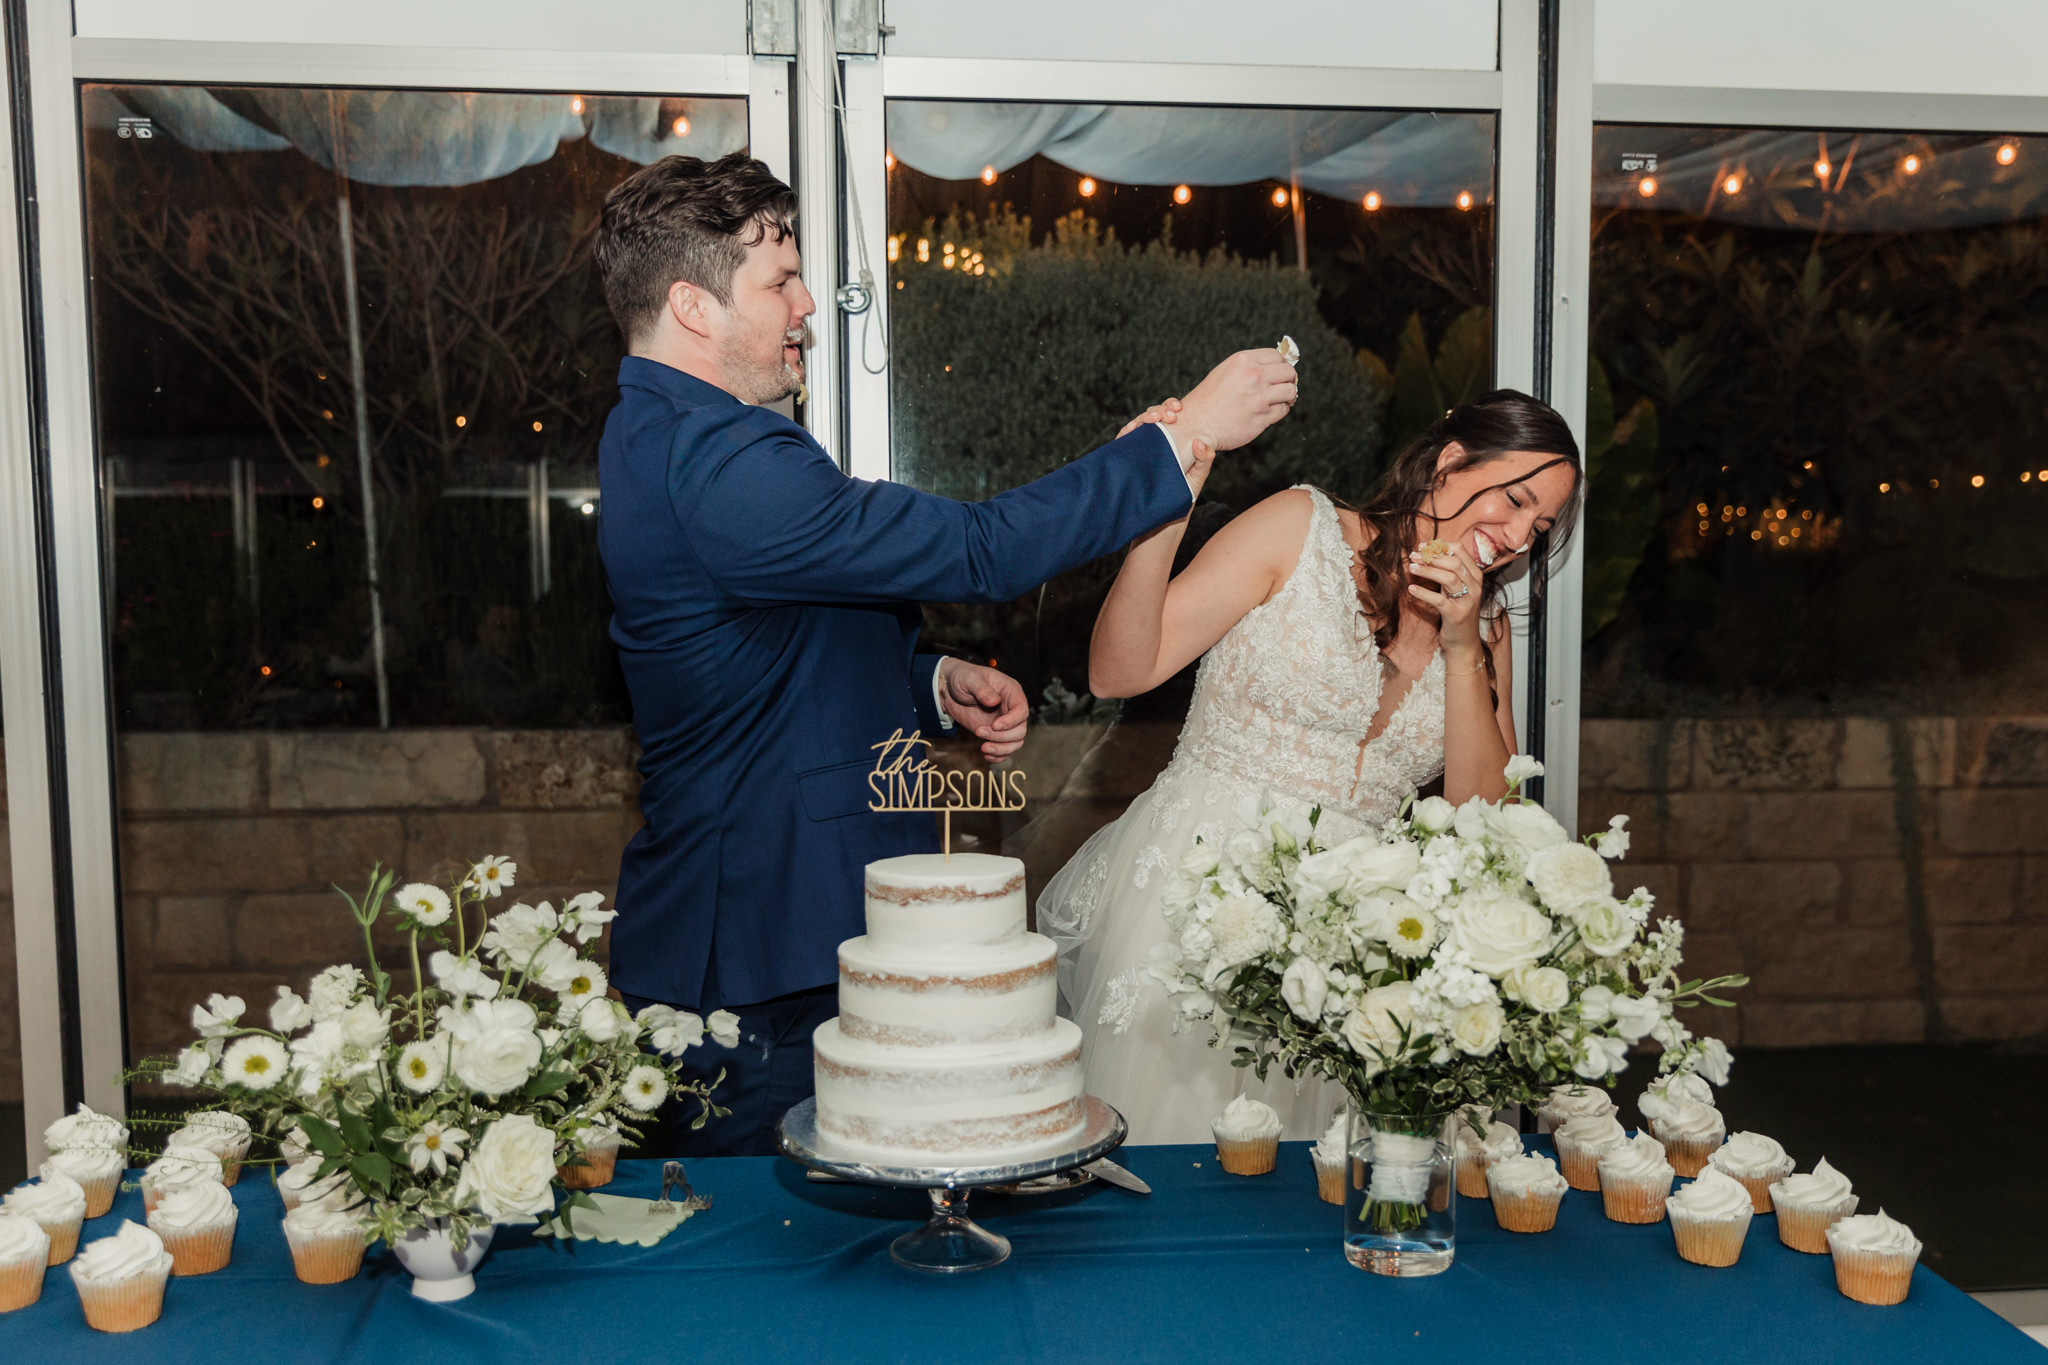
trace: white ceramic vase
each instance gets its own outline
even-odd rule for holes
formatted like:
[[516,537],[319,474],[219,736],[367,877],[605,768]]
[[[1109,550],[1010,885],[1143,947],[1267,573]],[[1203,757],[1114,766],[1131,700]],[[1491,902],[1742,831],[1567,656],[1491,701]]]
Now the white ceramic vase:
[[451,1237],[448,1220],[443,1219],[427,1227],[412,1229],[392,1248],[401,1264],[414,1276],[413,1295],[431,1302],[451,1302],[467,1297],[476,1289],[472,1273],[487,1251],[495,1234],[495,1224],[484,1224],[474,1229],[464,1245],[457,1246]]

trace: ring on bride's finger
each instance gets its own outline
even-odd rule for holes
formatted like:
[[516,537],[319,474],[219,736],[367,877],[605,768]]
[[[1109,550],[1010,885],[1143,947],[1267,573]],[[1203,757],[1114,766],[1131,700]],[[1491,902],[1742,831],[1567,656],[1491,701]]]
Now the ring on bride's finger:
[[1456,591],[1451,592],[1447,595],[1454,599],[1461,599],[1468,594],[1470,590],[1468,585],[1460,584]]

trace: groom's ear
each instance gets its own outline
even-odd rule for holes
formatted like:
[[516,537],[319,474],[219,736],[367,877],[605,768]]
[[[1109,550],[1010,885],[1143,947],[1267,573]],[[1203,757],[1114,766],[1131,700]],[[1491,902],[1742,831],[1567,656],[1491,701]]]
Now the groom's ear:
[[713,320],[708,311],[708,299],[703,291],[686,280],[677,280],[670,285],[666,297],[666,307],[669,314],[680,327],[697,336],[707,339],[711,336]]

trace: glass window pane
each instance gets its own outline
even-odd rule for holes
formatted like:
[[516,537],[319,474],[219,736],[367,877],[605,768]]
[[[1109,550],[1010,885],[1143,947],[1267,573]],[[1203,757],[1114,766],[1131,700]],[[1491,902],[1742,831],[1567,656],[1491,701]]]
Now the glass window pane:
[[[895,101],[888,108],[891,424],[894,477],[949,496],[978,500],[1029,481],[1105,442],[1147,405],[1189,390],[1227,353],[1293,336],[1302,349],[1300,402],[1293,414],[1249,448],[1221,456],[1195,511],[1182,562],[1231,517],[1271,493],[1305,481],[1352,500],[1368,490],[1384,458],[1448,407],[1490,388],[1495,120],[1487,114]],[[968,836],[1025,858],[1037,889],[1089,835],[1146,788],[1173,752],[1195,671],[1121,705],[1087,697],[1087,647],[1094,618],[1119,562],[1114,556],[1065,574],[1022,600],[997,606],[928,605],[926,641],[943,651],[998,662],[1039,706],[1023,759],[1035,804],[1022,828],[990,816]]]
[[596,544],[598,431],[614,400],[619,344],[590,260],[589,238],[605,192],[639,166],[676,151],[712,158],[747,144],[743,99],[169,86],[87,86],[83,94],[97,401],[103,464],[131,1053],[158,1053],[187,1036],[190,1004],[219,989],[262,1009],[277,987],[362,950],[330,883],[357,887],[374,861],[419,878],[494,851],[522,862],[522,892],[611,886],[637,789]]
[[1731,1127],[1770,1132],[1808,1169],[1822,1155],[1925,1240],[1925,1263],[1968,1288],[2048,1283],[2044,1246],[2003,1235],[2048,1198],[2036,1189],[2002,1196],[1995,1217],[1967,1183],[1981,1133],[2027,1129],[2048,1071],[2035,1041],[2048,1029],[2048,821],[2043,675],[2048,569],[2038,528],[2048,505],[2048,139],[2019,137],[1607,126],[1596,130],[1581,819],[1588,828],[1630,813],[1635,876],[1688,925],[1691,968],[1753,977],[1736,1011],[1697,1013],[1742,1048],[1725,1105]]

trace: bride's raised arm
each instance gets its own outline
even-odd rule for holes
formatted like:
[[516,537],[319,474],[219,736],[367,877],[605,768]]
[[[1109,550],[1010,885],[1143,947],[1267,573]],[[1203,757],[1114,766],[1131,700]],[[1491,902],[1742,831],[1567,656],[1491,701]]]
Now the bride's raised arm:
[[[1306,491],[1289,490],[1267,498],[1224,526],[1177,577],[1171,568],[1188,524],[1185,516],[1134,541],[1097,618],[1089,649],[1089,691],[1101,698],[1130,697],[1160,685],[1208,650],[1243,616],[1272,596],[1287,579],[1306,539],[1314,505]],[[1209,451],[1197,441],[1195,470],[1206,472]]]

